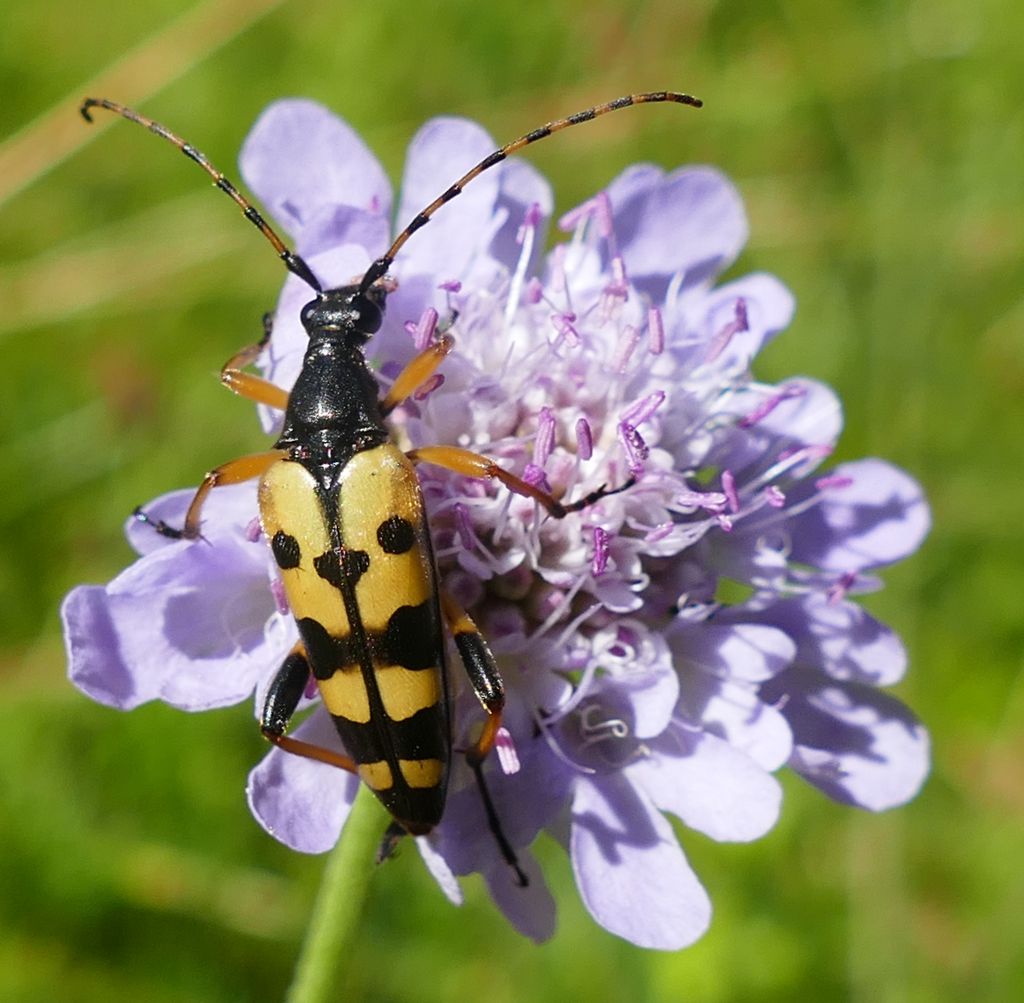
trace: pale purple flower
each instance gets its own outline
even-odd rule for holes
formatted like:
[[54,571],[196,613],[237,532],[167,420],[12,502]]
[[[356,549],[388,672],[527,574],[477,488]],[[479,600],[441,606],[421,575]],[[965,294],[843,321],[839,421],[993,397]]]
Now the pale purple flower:
[[[450,326],[457,343],[437,379],[392,416],[397,438],[410,446],[448,442],[490,454],[510,470],[569,499],[634,476],[636,484],[563,521],[546,518],[530,499],[426,465],[420,469],[442,579],[487,634],[509,689],[505,727],[487,773],[501,823],[531,881],[520,889],[489,831],[470,772],[457,754],[448,806],[440,828],[418,842],[427,866],[453,901],[460,898],[455,875],[480,872],[499,906],[521,932],[542,941],[554,928],[554,903],[528,847],[543,830],[566,847],[583,901],[599,924],[639,945],[669,949],[694,942],[710,922],[710,901],[679,845],[665,813],[719,842],[755,840],[774,825],[782,799],[773,772],[786,764],[838,801],[879,811],[913,798],[928,769],[927,733],[907,709],[880,689],[900,679],[906,656],[898,638],[851,599],[878,585],[873,572],[915,550],[929,528],[928,507],[915,481],[879,459],[822,470],[842,427],[839,402],[827,387],[804,377],[769,386],[755,381],[749,367],[759,348],[789,324],[793,298],[775,278],[759,273],[714,286],[747,239],[746,219],[736,189],[714,169],[632,167],[560,222],[567,237],[544,255],[552,193],[533,167],[514,159],[483,175],[407,244],[394,264],[385,326],[367,347],[384,384],[441,328]],[[156,698],[190,710],[221,706],[261,692],[297,637],[257,524],[254,485],[214,490],[202,526],[208,544],[167,541],[133,520],[127,532],[141,559],[107,586],[74,589],[63,608],[72,680],[95,699],[126,709]],[[243,175],[326,286],[348,282],[388,246],[393,215],[391,189],[379,164],[349,128],[314,103],[292,100],[268,108],[241,153]],[[252,772],[247,793],[258,820],[280,840],[301,851],[323,852],[338,840],[357,782],[338,770],[273,749]],[[397,218],[403,224],[495,145],[477,125],[442,118],[426,124],[410,147]],[[279,301],[264,371],[283,387],[294,381],[306,340],[297,316],[310,290],[290,276]],[[481,713],[453,657],[457,748],[464,747]],[[338,747],[328,715],[316,708],[295,731],[307,740]],[[149,505],[151,516],[180,524],[191,492],[175,492]],[[722,602],[722,582],[738,583],[744,602]]]

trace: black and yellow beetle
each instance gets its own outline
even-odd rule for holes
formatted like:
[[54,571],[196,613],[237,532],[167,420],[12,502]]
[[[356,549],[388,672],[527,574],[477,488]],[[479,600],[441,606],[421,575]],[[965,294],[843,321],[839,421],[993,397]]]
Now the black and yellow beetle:
[[[385,418],[430,378],[454,344],[446,334],[407,364],[383,399],[363,352],[366,342],[381,327],[387,290],[384,278],[402,244],[470,181],[514,152],[557,131],[635,104],[670,101],[700,107],[700,100],[673,91],[628,95],[545,125],[492,152],[416,216],[356,284],[325,290],[302,257],[290,251],[247,199],[198,151],[160,124],[107,99],[85,99],[80,112],[90,122],[92,107],[105,108],[162,136],[204,169],[271,243],[288,269],[312,288],[315,297],[302,308],[301,321],[310,341],[292,392],[244,371],[259,355],[270,336],[234,355],[221,370],[222,382],[241,396],[285,411],[282,431],[272,449],[236,459],[206,473],[180,529],[136,513],[165,537],[198,539],[203,502],[214,487],[260,478],[258,495],[262,529],[271,546],[300,637],[269,688],[262,716],[262,734],[283,749],[354,772],[372,789],[393,817],[388,839],[429,833],[443,816],[452,746],[444,626],[450,633],[487,718],[480,736],[465,753],[480,787],[488,820],[504,856],[524,885],[526,880],[502,831],[482,777],[482,763],[497,739],[504,702],[503,684],[492,653],[471,619],[439,587],[422,495],[414,468],[418,461],[442,466],[466,476],[496,479],[513,491],[532,498],[555,519],[584,508],[612,492],[605,487],[567,504],[508,472],[486,456],[446,445],[402,451],[391,439]],[[284,733],[312,674],[348,755],[293,739]]]

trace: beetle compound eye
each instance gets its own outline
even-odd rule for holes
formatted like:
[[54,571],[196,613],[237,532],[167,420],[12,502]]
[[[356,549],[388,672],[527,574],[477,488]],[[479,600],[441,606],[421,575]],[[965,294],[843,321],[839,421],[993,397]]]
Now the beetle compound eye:
[[383,311],[380,305],[367,295],[359,295],[353,300],[354,318],[355,326],[362,332],[368,335],[375,333],[380,329],[383,321]]

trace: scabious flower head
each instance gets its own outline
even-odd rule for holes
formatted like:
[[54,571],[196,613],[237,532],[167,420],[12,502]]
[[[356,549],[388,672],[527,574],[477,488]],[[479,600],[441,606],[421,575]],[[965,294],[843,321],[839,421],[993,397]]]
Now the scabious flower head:
[[[407,244],[394,264],[385,325],[366,347],[384,385],[447,324],[457,343],[440,372],[392,417],[397,438],[411,446],[448,442],[486,453],[524,479],[570,501],[604,486],[632,485],[561,521],[547,517],[531,499],[427,465],[420,469],[441,579],[483,629],[501,665],[508,693],[505,725],[487,769],[497,813],[531,880],[520,889],[489,831],[478,792],[457,753],[445,818],[434,833],[417,841],[427,865],[453,900],[460,895],[453,875],[481,872],[500,908],[522,932],[540,941],[554,929],[554,905],[529,846],[544,831],[566,847],[582,899],[599,924],[639,945],[668,949],[694,942],[710,922],[710,904],[665,814],[718,841],[746,841],[763,835],[777,820],[781,793],[773,772],[786,765],[837,801],[879,811],[913,797],[928,770],[927,734],[908,709],[881,690],[901,678],[906,656],[898,638],[851,599],[879,585],[872,573],[916,549],[928,529],[929,512],[917,483],[880,459],[823,468],[841,430],[841,406],[830,388],[804,377],[769,386],[753,379],[751,360],[792,318],[792,296],[774,277],[758,273],[715,286],[746,240],[746,221],[736,189],[714,169],[633,167],[556,223],[564,237],[545,254],[551,190],[530,165],[513,159],[482,175]],[[205,509],[204,544],[168,541],[133,520],[127,534],[141,558],[109,585],[74,589],[63,608],[72,680],[94,698],[125,709],[154,698],[195,711],[262,693],[297,636],[256,518],[254,485],[214,490]],[[381,167],[349,128],[315,103],[292,100],[270,106],[242,150],[242,174],[326,286],[348,283],[385,249],[391,236],[391,191]],[[251,808],[270,833],[300,851],[325,851],[338,839],[358,784],[342,771],[274,750],[252,771],[248,791]],[[403,224],[495,145],[479,126],[441,118],[425,125],[411,145],[397,218]],[[282,291],[263,365],[270,380],[290,388],[307,342],[297,316],[310,290],[290,276]],[[453,658],[456,749],[467,747],[482,715]],[[339,746],[327,713],[316,707],[295,731],[308,742]],[[151,517],[181,523],[191,492],[175,492],[149,506]],[[262,415],[269,432],[279,416]]]

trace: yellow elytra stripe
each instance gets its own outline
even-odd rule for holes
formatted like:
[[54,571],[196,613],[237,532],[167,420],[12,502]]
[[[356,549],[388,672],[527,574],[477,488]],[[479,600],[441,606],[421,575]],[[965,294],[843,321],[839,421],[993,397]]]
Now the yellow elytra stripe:
[[318,621],[333,637],[345,637],[350,631],[339,591],[317,573],[313,564],[314,559],[330,550],[332,545],[324,514],[315,490],[316,482],[310,473],[296,461],[282,461],[273,465],[262,477],[259,488],[259,502],[263,531],[270,541],[279,530],[294,538],[299,546],[300,563],[296,568],[279,570],[292,612],[296,618],[310,617]]
[[442,696],[440,672],[428,670],[409,670],[399,666],[376,666],[375,674],[385,710],[391,720],[405,720],[426,706],[431,706],[439,701]]
[[357,770],[360,777],[372,790],[377,791],[387,790],[393,786],[394,780],[390,765],[385,761],[381,760],[376,762],[359,764]]
[[441,761],[435,758],[418,760],[400,759],[399,766],[403,777],[407,785],[412,788],[428,788],[436,786],[440,783],[443,771],[443,765]]
[[366,723],[370,721],[371,715],[368,696],[361,671],[357,666],[344,670],[338,670],[327,680],[318,680],[318,686],[326,708],[332,714],[359,723]]
[[[369,556],[369,569],[359,578],[356,593],[364,627],[368,630],[383,630],[396,609],[402,605],[417,606],[430,597],[434,591],[433,574],[426,542],[426,529],[419,484],[412,464],[394,444],[387,443],[373,449],[358,453],[348,462],[341,476],[340,513],[341,529],[346,548],[365,551]],[[397,515],[413,528],[415,542],[409,551],[401,554],[390,554],[381,549],[377,535],[379,526]]]

